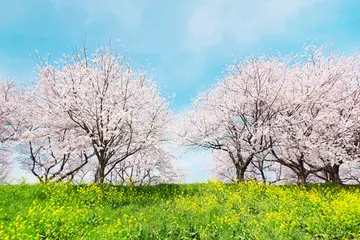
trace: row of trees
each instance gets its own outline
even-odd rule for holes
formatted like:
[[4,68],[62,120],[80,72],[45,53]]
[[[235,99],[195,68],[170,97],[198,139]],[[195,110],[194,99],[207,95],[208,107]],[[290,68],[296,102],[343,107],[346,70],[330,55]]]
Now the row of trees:
[[[199,94],[193,102],[193,107],[182,116],[172,117],[168,101],[161,95],[153,80],[147,78],[144,72],[135,72],[122,56],[118,55],[108,46],[89,54],[85,48],[82,52],[67,56],[57,62],[39,60],[36,83],[28,87],[19,87],[13,82],[1,82],[0,102],[1,178],[6,175],[10,157],[9,153],[11,149],[23,168],[33,173],[41,182],[69,180],[79,182],[90,176],[97,183],[135,184],[140,185],[162,182],[177,182],[184,174],[173,166],[171,153],[167,152],[165,146],[171,140],[192,148],[213,150],[214,159],[213,170],[223,181],[243,181],[250,178],[269,183],[283,181],[305,183],[312,181],[328,181],[339,183],[346,181],[359,181],[360,127],[360,55],[343,56],[321,47],[308,46],[302,55],[272,56],[251,56],[229,67],[223,77],[214,86]],[[176,129],[176,137],[170,133],[170,129]]]
[[358,180],[359,172],[358,166],[360,149],[360,63],[359,53],[349,56],[342,56],[323,47],[308,46],[302,55],[269,57],[265,56],[252,56],[228,68],[228,72],[218,83],[208,90],[198,95],[186,117],[182,135],[184,139],[194,147],[214,150],[215,167],[213,169],[221,179],[232,181],[243,181],[249,177],[268,182],[284,180],[295,181],[304,184],[310,181],[328,181],[340,183],[344,180]]

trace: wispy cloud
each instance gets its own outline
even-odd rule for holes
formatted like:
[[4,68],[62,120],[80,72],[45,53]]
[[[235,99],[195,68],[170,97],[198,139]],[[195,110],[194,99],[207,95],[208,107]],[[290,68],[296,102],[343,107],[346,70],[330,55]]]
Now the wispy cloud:
[[324,0],[256,0],[252,1],[240,0],[230,0],[226,1],[218,0],[203,0],[194,8],[190,16],[187,24],[188,34],[186,41],[188,46],[195,49],[200,49],[220,44],[226,38],[234,38],[240,42],[245,43],[254,43],[258,41],[260,37],[268,35],[278,35],[286,33],[289,21],[296,20],[302,11],[311,9]]
[[124,1],[112,0],[93,1],[81,0],[75,1],[69,0],[49,0],[55,7],[62,10],[65,8],[79,8],[84,10],[87,14],[87,18],[86,23],[91,23],[97,21],[103,21],[104,18],[113,18],[117,20],[117,24],[120,24],[126,27],[140,27],[143,19],[143,14],[148,4],[148,1],[130,0],[122,0]]

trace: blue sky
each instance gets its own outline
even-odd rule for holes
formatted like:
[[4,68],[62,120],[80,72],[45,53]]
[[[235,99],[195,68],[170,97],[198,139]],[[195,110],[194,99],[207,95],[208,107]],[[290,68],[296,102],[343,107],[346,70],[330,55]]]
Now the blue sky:
[[[35,62],[30,56],[36,49],[42,57],[50,53],[53,59],[60,58],[62,53],[68,53],[75,47],[81,47],[85,34],[87,46],[94,47],[98,44],[106,44],[110,36],[118,46],[123,45],[123,53],[132,59],[136,67],[142,65],[149,68],[149,72],[154,78],[163,91],[169,94],[177,93],[171,108],[177,113],[188,107],[197,92],[214,83],[226,65],[232,63],[233,58],[240,59],[259,50],[264,53],[270,49],[286,53],[300,51],[304,43],[316,40],[320,43],[334,43],[336,48],[345,53],[350,53],[360,49],[360,1],[356,0],[225,0],[154,0],[150,1],[126,0],[6,0],[0,2],[0,79],[17,77],[20,82],[34,77]],[[205,179],[210,176],[201,168],[209,159],[208,155],[204,156],[193,153],[189,153],[180,160],[190,166],[188,181],[196,181]]]

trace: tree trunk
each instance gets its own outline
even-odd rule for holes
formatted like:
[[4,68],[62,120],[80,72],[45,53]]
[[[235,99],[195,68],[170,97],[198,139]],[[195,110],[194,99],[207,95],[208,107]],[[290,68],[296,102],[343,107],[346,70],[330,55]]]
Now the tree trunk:
[[333,183],[339,184],[343,184],[342,183],[339,173],[340,165],[336,164],[334,165],[329,167],[328,169],[330,181]]
[[306,183],[306,182],[308,175],[304,165],[304,155],[303,152],[298,160],[299,163],[298,182],[299,185],[305,185]]
[[298,184],[301,185],[305,185],[306,183],[307,176],[305,174],[301,173],[299,174],[298,175]]
[[236,172],[237,182],[244,182],[245,180],[245,169],[239,166],[236,166]]
[[96,171],[95,178],[95,183],[99,183],[100,184],[104,183],[105,175],[105,167],[101,164],[100,163]]

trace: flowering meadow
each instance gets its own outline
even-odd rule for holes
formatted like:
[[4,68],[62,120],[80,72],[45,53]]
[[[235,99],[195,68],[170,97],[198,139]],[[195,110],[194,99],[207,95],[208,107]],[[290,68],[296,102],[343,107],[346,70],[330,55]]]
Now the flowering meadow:
[[25,184],[0,186],[0,239],[168,239],[360,239],[360,189],[355,186],[341,186],[322,184],[299,186],[294,185],[280,186],[269,186],[259,183],[248,183],[228,184],[215,181],[201,184],[172,184],[140,187],[101,185],[43,184],[29,185]]

